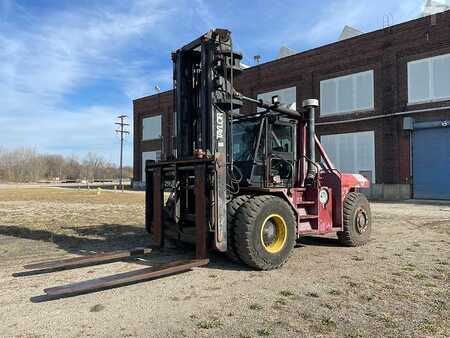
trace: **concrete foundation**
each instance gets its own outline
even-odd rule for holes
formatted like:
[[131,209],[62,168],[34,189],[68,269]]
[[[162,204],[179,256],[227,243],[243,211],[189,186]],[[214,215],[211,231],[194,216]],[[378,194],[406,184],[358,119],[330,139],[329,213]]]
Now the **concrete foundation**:
[[369,199],[376,200],[389,200],[393,201],[400,200],[406,200],[411,198],[411,186],[408,184],[372,184],[371,188],[366,192],[364,192]]

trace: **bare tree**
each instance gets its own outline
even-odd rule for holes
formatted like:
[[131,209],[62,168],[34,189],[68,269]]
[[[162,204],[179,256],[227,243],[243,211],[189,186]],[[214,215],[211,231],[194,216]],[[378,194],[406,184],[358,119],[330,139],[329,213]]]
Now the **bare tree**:
[[65,159],[65,163],[63,169],[65,176],[64,178],[70,180],[78,180],[82,178],[83,174],[83,167],[82,165],[76,156],[72,156],[70,157]]
[[83,164],[85,168],[85,175],[88,180],[93,181],[96,179],[94,178],[100,178],[102,169],[105,167],[103,158],[96,154],[91,152],[89,152],[83,162]]
[[[105,161],[100,155],[90,152],[81,162],[76,156],[65,157],[61,155],[49,154],[39,154],[34,148],[21,148],[10,150],[0,147],[0,181],[23,182],[35,182],[41,180],[55,180],[57,177],[60,180],[77,180],[86,179],[93,181],[96,179],[115,179],[119,177],[119,171],[116,165]],[[124,177],[132,177],[132,168],[128,167],[124,167]]]
[[61,181],[64,177],[64,172],[63,170],[65,166],[66,161],[62,155],[43,155],[43,157],[47,165],[47,171],[46,175],[49,179],[56,178]]
[[19,148],[10,152],[2,150],[0,157],[2,179],[7,181],[26,182],[36,181],[44,177],[45,177],[46,168],[46,164],[42,157],[34,149],[24,148]]

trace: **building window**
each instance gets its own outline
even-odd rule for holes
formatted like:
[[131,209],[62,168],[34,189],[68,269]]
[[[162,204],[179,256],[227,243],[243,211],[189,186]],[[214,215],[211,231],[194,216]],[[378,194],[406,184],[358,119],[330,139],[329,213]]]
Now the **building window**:
[[347,113],[356,111],[373,110],[374,108],[374,70],[363,72],[322,81],[320,83],[320,95],[321,103],[320,111],[322,116]]
[[149,160],[159,161],[161,158],[161,151],[150,151],[148,152],[143,152],[142,155],[142,181],[145,182],[146,180],[146,173],[145,171],[146,161]]
[[148,117],[143,119],[143,126],[142,139],[143,141],[148,140],[158,139],[161,138],[161,115],[157,115],[159,116]]
[[[261,99],[270,103],[272,102],[272,98],[273,96],[277,96],[279,97],[279,101],[281,105],[287,107],[291,109],[296,110],[296,87],[291,87],[287,88],[274,91],[258,94],[257,99]],[[258,112],[263,111],[266,109],[260,108],[258,108]]]
[[446,54],[430,58],[413,61],[408,63],[408,103],[413,104],[450,99],[450,54]]
[[374,134],[373,130],[366,132],[361,132],[329,135],[321,136],[321,142],[323,146],[336,168],[342,172],[351,173],[358,173],[363,175],[370,179],[373,183],[375,179],[375,157]]

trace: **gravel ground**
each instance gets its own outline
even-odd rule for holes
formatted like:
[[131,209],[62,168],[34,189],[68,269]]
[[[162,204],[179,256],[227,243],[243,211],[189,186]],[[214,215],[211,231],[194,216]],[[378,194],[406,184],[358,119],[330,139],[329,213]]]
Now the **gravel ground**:
[[30,301],[31,297],[41,295],[44,288],[141,268],[146,265],[189,256],[191,252],[170,248],[146,259],[59,272],[46,275],[14,278],[10,274],[21,270],[22,265],[33,262],[94,252],[130,248],[151,243],[143,228],[143,194],[132,194],[54,189],[0,189],[0,336],[35,337],[45,336],[60,337],[100,336],[109,337],[153,336],[158,337],[257,337],[261,336],[284,337],[450,337],[450,204],[372,203],[374,218],[373,240],[363,248],[340,247],[334,237],[307,237],[300,241],[289,261],[282,269],[268,272],[257,272],[229,262],[221,255],[213,255],[210,266],[189,272],[144,283],[68,298],[36,303]]

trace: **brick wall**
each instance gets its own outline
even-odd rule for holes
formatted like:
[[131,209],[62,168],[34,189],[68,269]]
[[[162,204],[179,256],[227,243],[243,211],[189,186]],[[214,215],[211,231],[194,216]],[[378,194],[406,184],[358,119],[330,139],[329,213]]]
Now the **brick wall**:
[[[303,99],[320,97],[320,81],[327,79],[372,69],[374,70],[374,111],[356,112],[344,115],[321,117],[318,111],[317,123],[338,122],[338,124],[318,125],[317,132],[321,135],[373,130],[375,134],[375,142],[376,182],[387,184],[408,184],[410,179],[409,132],[402,130],[402,117],[391,117],[345,123],[345,121],[419,109],[450,106],[450,101],[408,106],[407,101],[407,62],[414,60],[441,54],[450,53],[450,10],[432,17],[422,18],[338,42],[246,69],[236,80],[236,87],[246,95],[255,97],[260,93],[296,86],[297,92],[297,107],[299,108]],[[163,113],[163,138],[167,141],[172,133],[172,106],[171,91],[133,101],[135,130],[134,169],[135,180],[141,180],[141,151],[156,150],[159,144],[153,142],[141,142],[142,117]],[[413,116],[420,120],[450,119],[450,112],[436,112],[417,113]],[[247,113],[256,111],[255,105],[246,105],[241,112]]]
[[[167,142],[170,138],[172,131],[172,122],[173,112],[172,92],[168,91],[152,96],[139,99],[133,101],[134,123],[134,135],[133,148],[134,156],[133,175],[135,181],[142,181],[142,152],[152,151],[164,149],[165,150]],[[143,123],[142,122],[144,118],[158,115],[162,115],[162,139],[149,140],[143,141],[142,140]]]

